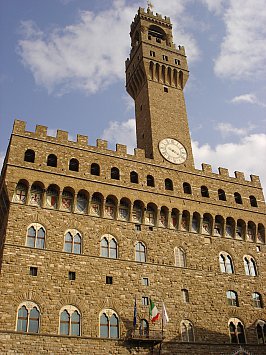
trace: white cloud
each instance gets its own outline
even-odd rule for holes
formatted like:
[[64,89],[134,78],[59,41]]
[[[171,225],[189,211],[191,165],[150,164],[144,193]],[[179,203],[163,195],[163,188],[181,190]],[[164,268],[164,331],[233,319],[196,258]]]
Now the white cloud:
[[255,104],[264,107],[266,107],[266,104],[265,104],[258,99],[255,94],[251,93],[247,94],[243,94],[238,96],[236,96],[229,102],[234,103],[246,103]]
[[124,122],[113,121],[109,122],[109,126],[104,131],[102,135],[102,139],[104,139],[114,145],[114,144],[118,143],[127,145],[128,153],[132,153],[134,148],[136,147],[136,136],[135,119],[130,119]]
[[200,146],[198,142],[193,142],[193,150],[195,161],[195,165],[199,167],[202,162],[212,164],[213,170],[222,167],[228,168],[230,172],[239,171],[245,172],[246,179],[249,179],[249,174],[259,175],[262,185],[266,188],[266,171],[264,161],[265,161],[266,141],[266,134],[253,134],[243,138],[240,143],[234,143],[218,144],[216,147],[212,148],[207,144]]
[[4,157],[5,157],[3,152],[0,152],[0,171],[1,171],[4,159]]
[[231,123],[222,122],[217,125],[216,130],[220,131],[223,137],[225,137],[233,134],[239,136],[246,136],[255,126],[250,124],[247,126],[239,128],[238,127],[234,127]]
[[216,14],[220,14],[222,12],[224,3],[227,1],[225,0],[201,0],[203,4],[205,4],[207,6],[208,10],[215,13]]
[[265,0],[256,0],[256,3],[252,0],[230,0],[229,5],[224,15],[224,20],[226,28],[226,34],[221,45],[220,54],[216,60],[214,69],[216,74],[221,77],[228,77],[232,79],[248,79],[253,78],[257,79],[266,75],[266,68],[265,64],[266,60],[266,29],[265,25],[266,21],[266,11]]
[[[23,64],[31,71],[37,84],[46,88],[49,93],[55,93],[59,95],[75,90],[81,90],[88,94],[93,93],[119,80],[124,79],[124,61],[128,57],[130,48],[130,41],[128,33],[138,5],[147,6],[144,0],[140,5],[137,1],[127,6],[124,0],[113,0],[109,9],[96,13],[89,11],[80,12],[78,22],[62,28],[58,27],[46,32],[40,30],[33,21],[22,21],[22,38],[19,42],[18,51],[22,59]],[[179,23],[175,31],[175,43],[184,45],[191,62],[199,57],[199,51],[195,39],[191,34],[181,30],[180,20],[184,22],[185,3],[181,4],[173,0],[165,2],[154,0],[157,12],[171,16],[173,23]]]

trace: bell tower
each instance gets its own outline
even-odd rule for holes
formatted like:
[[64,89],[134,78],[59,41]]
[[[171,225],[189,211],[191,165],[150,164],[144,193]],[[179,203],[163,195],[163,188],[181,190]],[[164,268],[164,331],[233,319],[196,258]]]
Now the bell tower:
[[137,138],[137,147],[145,150],[146,157],[154,159],[159,162],[167,161],[171,163],[181,165],[189,168],[194,167],[189,129],[183,90],[189,75],[184,47],[180,46],[177,49],[173,42],[172,31],[172,25],[169,17],[163,17],[158,14],[154,14],[148,6],[147,12],[140,7],[131,25],[130,35],[131,39],[131,48],[130,57],[126,62],[126,87],[127,91],[135,101],[136,128]]

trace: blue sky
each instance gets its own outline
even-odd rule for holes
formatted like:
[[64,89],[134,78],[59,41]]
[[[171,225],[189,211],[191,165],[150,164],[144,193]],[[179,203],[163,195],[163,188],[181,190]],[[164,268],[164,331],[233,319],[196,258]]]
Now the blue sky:
[[[68,131],[71,139],[75,139],[77,133],[89,136],[89,144],[95,145],[96,138],[108,139],[110,149],[117,143],[127,144],[131,150],[135,143],[135,135],[133,102],[125,90],[124,62],[130,51],[129,28],[138,7],[147,7],[146,1],[129,0],[0,0],[0,44],[1,48],[0,71],[0,165],[4,155],[15,118],[27,121],[27,128],[34,131],[36,123],[48,126],[51,136],[59,129]],[[244,171],[247,179],[251,173],[260,176],[262,183],[266,186],[266,29],[266,0],[173,0],[153,0],[154,11],[171,17],[174,28],[174,43],[185,46],[190,70],[190,77],[185,89],[187,109],[193,144],[193,150],[197,168],[203,162],[212,164],[214,172],[219,166],[228,168],[232,177],[235,170]]]

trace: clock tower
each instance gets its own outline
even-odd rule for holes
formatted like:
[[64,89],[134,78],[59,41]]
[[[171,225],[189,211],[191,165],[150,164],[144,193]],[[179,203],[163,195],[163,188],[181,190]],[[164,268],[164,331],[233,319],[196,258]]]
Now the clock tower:
[[189,75],[184,47],[180,46],[176,47],[173,42],[172,31],[172,25],[169,18],[153,13],[148,6],[147,12],[140,7],[131,26],[131,48],[130,57],[126,62],[126,85],[127,91],[135,101],[135,105],[137,140],[137,147],[145,150],[146,157],[151,158],[159,162],[168,162],[189,168],[194,167],[189,129],[183,90]]

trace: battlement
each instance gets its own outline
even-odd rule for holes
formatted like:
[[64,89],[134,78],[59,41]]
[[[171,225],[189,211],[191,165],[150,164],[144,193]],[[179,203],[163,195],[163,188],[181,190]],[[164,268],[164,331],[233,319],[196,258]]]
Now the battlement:
[[[16,120],[15,119],[13,127],[13,135],[16,135],[44,141],[55,144],[66,145],[71,148],[88,150],[90,151],[107,154],[120,158],[134,159],[143,163],[152,164],[156,164],[153,159],[146,158],[144,149],[135,148],[133,155],[128,153],[127,146],[122,144],[116,144],[116,149],[115,151],[108,148],[108,142],[105,140],[97,139],[96,146],[88,145],[88,136],[77,134],[76,141],[69,140],[69,135],[67,131],[60,130],[58,129],[55,137],[48,135],[48,129],[46,126],[36,125],[35,132],[27,131],[26,128],[26,121]],[[202,170],[196,169],[191,172],[201,176],[213,178],[231,182],[238,182],[243,185],[247,185],[259,188],[261,188],[261,185],[259,177],[255,175],[250,175],[250,180],[246,180],[243,172],[236,171],[234,172],[235,176],[233,177],[229,176],[229,172],[228,169],[220,167],[217,173],[213,172],[211,165],[202,162]],[[176,166],[177,170],[186,172],[186,168],[180,166]],[[169,168],[173,169],[173,165]]]
[[155,14],[148,8],[146,12],[145,9],[140,7],[138,10],[138,13],[136,14],[134,19],[132,23],[131,24],[131,31],[133,31],[137,24],[140,18],[145,19],[147,19],[152,21],[155,23],[166,26],[170,28],[172,28],[172,23],[171,25],[170,17],[164,16],[164,18],[161,14],[155,13]]

